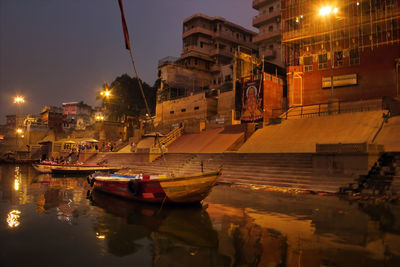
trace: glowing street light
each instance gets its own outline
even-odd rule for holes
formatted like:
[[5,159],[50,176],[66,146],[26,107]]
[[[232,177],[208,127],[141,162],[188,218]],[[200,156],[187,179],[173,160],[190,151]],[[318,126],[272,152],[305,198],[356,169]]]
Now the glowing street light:
[[[332,45],[332,35],[333,27],[333,23],[332,21],[328,24],[330,24],[330,29],[329,34],[330,38],[330,56],[331,62],[330,66],[331,78],[331,98],[333,99],[334,94],[333,83],[333,69],[334,59]],[[324,6],[319,9],[319,15],[322,17],[333,17],[330,15],[336,15],[338,12],[338,8],[336,7],[328,6]]]
[[24,97],[20,96],[16,96],[15,98],[14,96],[14,103],[19,104],[24,103],[25,102]]
[[325,6],[323,7],[321,7],[319,11],[319,15],[322,16],[326,16],[332,14],[336,14],[338,13],[338,9],[337,7]]
[[16,130],[17,134],[22,134],[23,130],[20,128],[19,128]]
[[96,120],[99,121],[104,121],[104,116],[102,116],[98,115],[97,117],[96,115]]

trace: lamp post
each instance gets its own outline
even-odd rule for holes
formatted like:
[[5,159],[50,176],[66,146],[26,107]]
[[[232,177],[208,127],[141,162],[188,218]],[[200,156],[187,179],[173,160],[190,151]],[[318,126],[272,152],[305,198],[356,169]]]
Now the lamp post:
[[[331,90],[331,99],[333,99],[334,95],[333,75],[333,70],[334,60],[332,42],[333,22],[331,18],[330,23],[329,38],[330,42],[329,46],[330,46],[330,62]],[[323,17],[327,17],[332,18],[332,16],[338,13],[338,8],[336,7],[328,6],[324,6],[319,9],[319,15]]]
[[20,114],[21,108],[21,104],[25,102],[24,97],[20,96],[16,96],[15,98],[14,96],[14,103],[17,104],[17,111],[15,123],[16,123],[16,152],[18,149],[18,135],[22,134],[23,130],[18,127],[22,126],[19,124],[19,120],[18,118]]
[[[101,97],[103,101],[103,105],[105,109],[106,111],[107,109],[106,103],[110,104],[109,100],[112,96],[112,90],[110,89],[109,88],[107,84],[104,84],[103,87],[103,91],[102,89],[99,93],[100,99]],[[103,116],[107,115],[105,111]],[[104,120],[104,116],[103,118],[102,120]]]

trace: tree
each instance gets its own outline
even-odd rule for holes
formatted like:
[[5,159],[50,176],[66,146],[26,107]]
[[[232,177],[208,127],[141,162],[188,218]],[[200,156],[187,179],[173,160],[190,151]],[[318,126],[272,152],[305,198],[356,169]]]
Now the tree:
[[[145,102],[142,95],[137,78],[131,78],[128,74],[123,74],[115,79],[110,86],[110,90],[111,94],[110,97],[103,97],[103,104],[107,109],[110,117],[120,121],[123,117],[128,116],[132,116],[137,117],[144,116],[148,113],[146,109]],[[148,104],[150,109],[151,114],[154,114],[156,99],[156,88],[150,86],[144,82],[142,82],[143,90]]]

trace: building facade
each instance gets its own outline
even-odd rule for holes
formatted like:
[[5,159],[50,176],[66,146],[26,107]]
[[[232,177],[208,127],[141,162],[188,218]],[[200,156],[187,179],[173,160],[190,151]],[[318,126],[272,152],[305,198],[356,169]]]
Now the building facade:
[[400,0],[377,1],[371,0],[353,0],[333,1],[331,6],[322,6],[324,2],[305,0],[282,0],[282,23],[283,29],[282,42],[284,46],[286,65],[288,65],[288,90],[289,106],[314,104],[326,102],[330,99],[347,100],[356,100],[399,95],[400,21]]
[[79,130],[83,130],[87,127],[86,126],[90,125],[94,122],[94,118],[92,115],[93,112],[92,107],[82,102],[74,102],[62,103],[63,107],[64,127],[67,128],[71,128]]
[[234,79],[233,63],[236,51],[240,48],[256,53],[255,46],[253,40],[255,33],[220,17],[211,17],[201,14],[196,14],[184,20],[182,37],[183,45],[181,56],[177,59],[169,57],[159,61],[158,71],[159,87],[157,91],[157,98],[156,115],[158,123],[171,124],[178,120],[181,112],[175,111],[188,110],[186,97],[193,98],[194,95],[201,94],[197,98],[202,99],[203,103],[198,105],[198,108],[190,112],[191,119],[204,120],[217,120],[232,123],[232,111],[234,107],[233,79]]
[[253,18],[253,26],[258,29],[258,34],[253,38],[253,42],[258,48],[260,58],[279,66],[282,67],[285,65],[282,59],[281,38],[282,40],[281,21],[281,0],[253,0],[252,7],[258,11],[258,15]]
[[56,132],[62,132],[63,128],[63,117],[62,108],[53,106],[45,106],[40,112],[42,124],[46,125],[48,129],[52,129]]

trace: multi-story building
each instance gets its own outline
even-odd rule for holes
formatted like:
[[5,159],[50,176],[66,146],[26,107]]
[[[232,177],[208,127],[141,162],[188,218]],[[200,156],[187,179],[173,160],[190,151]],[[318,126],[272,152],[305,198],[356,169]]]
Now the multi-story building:
[[66,128],[74,128],[79,130],[83,130],[95,120],[92,116],[92,107],[86,104],[81,101],[82,102],[73,102],[63,103],[63,109],[64,123]]
[[283,67],[281,43],[282,36],[281,25],[281,0],[253,0],[252,7],[258,11],[258,15],[253,18],[253,26],[258,28],[258,34],[253,38],[253,42],[258,48],[260,58],[262,58],[266,61],[270,62],[281,67]]
[[[176,59],[168,58],[159,62],[159,73],[160,85],[157,92],[157,102],[156,113],[157,119],[166,124],[179,121],[182,116],[191,109],[189,117],[204,120],[214,120],[218,116],[227,117],[227,121],[231,121],[228,117],[232,117],[232,111],[234,107],[235,97],[233,91],[233,60],[236,52],[240,47],[256,54],[255,45],[252,43],[255,33],[220,17],[211,17],[201,14],[196,14],[184,20],[182,37],[183,46],[180,58]],[[195,97],[204,101],[192,107],[186,106],[190,101],[181,99],[202,93],[204,97]]]
[[353,0],[331,1],[331,6],[318,6],[319,1],[303,0],[282,0],[282,9],[283,43],[285,50],[286,65],[289,65],[287,78],[289,105],[302,105],[326,102],[330,99],[349,100],[356,100],[399,95],[400,34],[400,4],[398,0],[375,1],[371,0]]
[[45,106],[40,112],[42,125],[43,124],[48,126],[46,127],[49,129],[55,130],[57,132],[61,132],[63,128],[63,117],[62,108],[53,106]]

